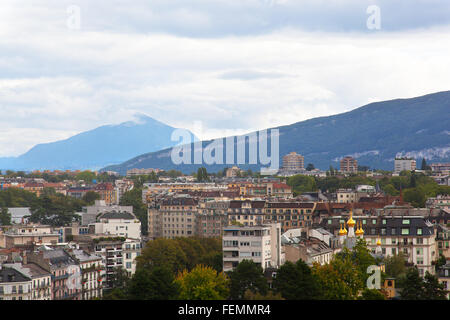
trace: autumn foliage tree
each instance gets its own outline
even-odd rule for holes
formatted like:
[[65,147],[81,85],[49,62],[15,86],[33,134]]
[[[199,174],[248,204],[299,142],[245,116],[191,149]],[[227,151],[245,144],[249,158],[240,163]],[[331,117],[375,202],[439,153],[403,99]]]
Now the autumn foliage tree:
[[175,280],[175,282],[179,287],[179,299],[186,300],[224,300],[228,297],[229,293],[228,279],[223,272],[218,273],[217,271],[210,267],[202,265],[198,265],[191,270],[192,271],[185,270],[179,274]]

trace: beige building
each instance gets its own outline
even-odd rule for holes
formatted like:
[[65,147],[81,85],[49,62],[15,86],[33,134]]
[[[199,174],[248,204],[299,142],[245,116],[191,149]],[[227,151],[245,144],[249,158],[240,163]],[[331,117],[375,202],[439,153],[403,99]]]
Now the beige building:
[[226,176],[227,178],[231,178],[239,176],[239,175],[244,171],[239,168],[240,167],[234,166],[232,168],[228,168],[226,171]]
[[11,248],[18,245],[43,244],[57,244],[59,239],[59,234],[53,231],[50,226],[42,225],[36,225],[30,224],[28,225],[14,225],[3,232],[0,236],[0,244],[3,244],[5,248]]
[[352,157],[348,156],[346,156],[340,160],[340,172],[347,173],[357,173],[358,171],[358,164],[357,160]]
[[304,170],[304,158],[302,155],[298,154],[295,151],[283,156],[282,170],[289,171],[300,171]]
[[195,235],[196,218],[198,201],[187,197],[175,197],[173,198],[162,201],[159,210],[161,217],[161,233],[162,237],[167,238],[186,237],[190,237]]
[[337,190],[336,191],[336,202],[341,203],[354,203],[358,202],[358,193],[351,189],[339,189]]
[[208,201],[199,203],[198,208],[196,220],[196,234],[201,237],[219,237],[222,235],[222,231],[224,227],[228,226],[228,219],[227,212],[230,202],[228,201]]

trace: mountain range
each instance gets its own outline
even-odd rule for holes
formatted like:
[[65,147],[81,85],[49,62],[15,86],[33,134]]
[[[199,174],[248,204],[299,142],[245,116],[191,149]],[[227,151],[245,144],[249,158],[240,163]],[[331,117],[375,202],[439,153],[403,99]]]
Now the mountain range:
[[[339,160],[345,156],[352,156],[358,160],[358,164],[368,166],[373,169],[393,170],[395,156],[408,156],[417,158],[419,167],[421,159],[425,158],[429,162],[450,161],[450,90],[407,99],[400,99],[371,103],[348,112],[330,116],[320,117],[283,126],[274,128],[279,130],[279,158],[280,164],[283,155],[294,151],[304,156],[306,164],[313,163],[316,168],[328,169],[331,164],[334,168],[339,167]],[[210,173],[231,166],[226,164],[174,164],[171,160],[172,148],[167,148],[159,151],[142,154],[120,164],[106,167],[101,170],[112,170],[125,174],[130,168],[158,168],[167,170],[172,169],[180,170],[185,173],[189,173],[204,165]],[[260,164],[240,164],[239,168],[257,170],[264,166]],[[202,141],[203,148],[209,145],[213,140]],[[237,139],[233,137],[236,154]],[[246,153],[248,158],[248,141],[246,141]],[[225,163],[226,146],[224,147],[224,159]]]
[[[106,125],[73,136],[67,139],[49,143],[38,144],[25,153],[17,157],[6,157],[0,158],[0,169],[4,169],[30,171],[47,169],[51,170],[98,169],[109,165],[118,164],[143,153],[160,150],[175,145],[179,142],[171,140],[171,134],[176,129],[143,114],[135,114],[136,120],[121,123],[117,125]],[[190,133],[195,141],[195,136]]]

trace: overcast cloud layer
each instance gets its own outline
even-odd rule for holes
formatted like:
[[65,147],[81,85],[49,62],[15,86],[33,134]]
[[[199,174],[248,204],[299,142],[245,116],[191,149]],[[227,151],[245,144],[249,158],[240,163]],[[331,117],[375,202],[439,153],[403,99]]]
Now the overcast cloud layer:
[[[135,113],[140,112],[173,126],[191,129],[201,138],[211,138],[292,123],[314,117],[344,112],[374,101],[416,96],[450,89],[450,2],[433,0],[340,1],[326,0],[209,0],[187,1],[170,0],[152,1],[102,1],[58,0],[50,1],[2,0],[0,4],[0,156],[19,155],[38,143],[53,141],[102,125],[132,120]],[[381,13],[381,30],[369,30],[366,25],[368,5],[378,5]],[[73,16],[72,5],[80,9],[80,29],[72,29]],[[195,132],[195,121],[202,121],[203,132]]]

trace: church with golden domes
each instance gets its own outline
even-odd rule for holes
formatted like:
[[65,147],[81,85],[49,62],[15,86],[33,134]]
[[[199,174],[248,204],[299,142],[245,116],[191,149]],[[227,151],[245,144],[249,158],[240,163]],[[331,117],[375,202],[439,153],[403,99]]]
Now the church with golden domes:
[[[340,224],[340,229],[338,233],[339,241],[342,246],[347,248],[351,250],[356,244],[358,239],[362,239],[364,235],[364,231],[362,227],[362,221],[356,222],[353,218],[353,213],[351,208],[350,210],[350,214],[349,218],[346,223]],[[378,236],[377,243],[377,247],[375,252],[376,256],[381,254],[381,240]],[[345,225],[349,226],[348,227],[348,232],[347,230]],[[356,224],[356,230],[354,229]]]

